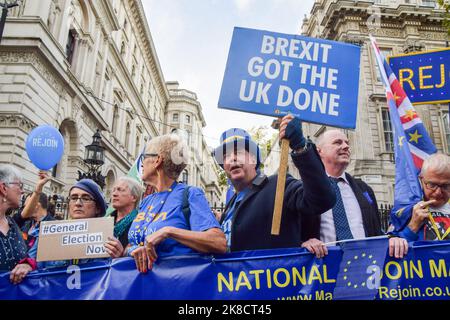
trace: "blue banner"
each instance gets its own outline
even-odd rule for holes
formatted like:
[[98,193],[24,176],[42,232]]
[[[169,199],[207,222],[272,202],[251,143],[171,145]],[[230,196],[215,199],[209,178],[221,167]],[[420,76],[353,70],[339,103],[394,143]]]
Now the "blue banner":
[[353,45],[327,40],[236,27],[234,30],[218,106],[222,108],[278,117],[291,113],[304,121],[344,128],[355,128],[358,99],[360,64],[360,47]]
[[441,49],[425,52],[419,52],[389,57],[389,64],[411,102],[415,105],[426,104],[438,104],[450,102],[450,48]]
[[148,274],[139,274],[132,258],[115,259],[111,262],[105,261],[49,271],[31,272],[20,285],[10,284],[9,273],[0,274],[0,299],[119,299],[188,300],[245,300],[249,299],[268,300],[320,300],[343,299],[384,299],[395,300],[450,299],[450,241],[412,243],[407,256],[403,259],[386,258],[388,240],[386,238],[360,241],[350,241],[342,247],[330,247],[328,256],[320,260],[301,248],[241,252],[218,256],[194,255],[161,259]]

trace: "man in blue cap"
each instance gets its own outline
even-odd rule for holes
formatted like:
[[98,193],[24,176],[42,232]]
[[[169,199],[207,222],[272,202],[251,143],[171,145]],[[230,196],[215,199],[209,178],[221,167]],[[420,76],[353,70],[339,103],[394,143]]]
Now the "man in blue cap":
[[318,215],[332,208],[335,203],[335,194],[329,181],[315,146],[304,138],[300,120],[288,114],[281,120],[279,137],[288,139],[292,150],[291,157],[299,171],[303,181],[298,180],[289,175],[286,178],[285,191],[281,223],[280,234],[276,236],[271,234],[271,229],[277,181],[277,175],[268,177],[260,173],[261,155],[258,147],[245,130],[235,128],[225,131],[221,137],[221,145],[214,150],[214,157],[225,171],[232,183],[236,192],[227,205],[220,221],[227,239],[229,251],[235,251],[278,248],[299,247],[301,242],[300,215]]

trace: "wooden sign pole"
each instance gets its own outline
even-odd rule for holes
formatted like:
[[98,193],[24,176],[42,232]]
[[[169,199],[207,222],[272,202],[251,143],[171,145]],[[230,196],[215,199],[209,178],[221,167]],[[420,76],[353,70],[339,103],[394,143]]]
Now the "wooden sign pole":
[[274,235],[279,235],[280,229],[282,212],[284,197],[285,186],[287,170],[289,150],[289,140],[285,139],[282,139],[281,144],[281,155],[279,168],[278,175],[276,192],[275,199],[275,203],[273,215],[271,234]]

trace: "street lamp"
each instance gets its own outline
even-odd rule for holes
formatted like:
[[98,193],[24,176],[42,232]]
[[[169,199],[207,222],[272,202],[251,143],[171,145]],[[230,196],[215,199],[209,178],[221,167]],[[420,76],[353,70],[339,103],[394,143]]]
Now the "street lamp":
[[0,24],[0,43],[1,41],[4,29],[5,23],[6,23],[6,19],[8,12],[9,9],[19,5],[19,0],[3,0],[3,3],[0,3],[0,5],[3,9],[2,10],[2,14]]
[[97,129],[96,133],[93,136],[93,140],[91,144],[85,147],[85,156],[84,161],[89,168],[87,173],[84,173],[78,170],[78,174],[79,176],[77,180],[86,179],[92,179],[103,189],[105,182],[105,176],[101,175],[99,169],[104,163],[104,152],[105,148],[102,146],[101,141],[102,139],[100,134],[100,130]]

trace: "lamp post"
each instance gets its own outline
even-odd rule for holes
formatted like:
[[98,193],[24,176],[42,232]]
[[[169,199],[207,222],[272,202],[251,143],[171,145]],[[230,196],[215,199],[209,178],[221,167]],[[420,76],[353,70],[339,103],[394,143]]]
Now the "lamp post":
[[0,42],[1,42],[4,29],[8,12],[9,9],[19,5],[19,0],[3,0],[3,3],[0,3],[0,5],[2,8],[2,12],[0,24]]
[[84,173],[78,170],[78,181],[82,179],[91,179],[95,181],[102,189],[105,185],[105,176],[101,175],[99,169],[104,163],[104,152],[105,148],[102,146],[101,141],[102,139],[100,134],[100,130],[97,129],[96,133],[93,136],[93,140],[91,144],[86,146],[85,152],[85,156],[84,161],[89,168],[87,173]]

